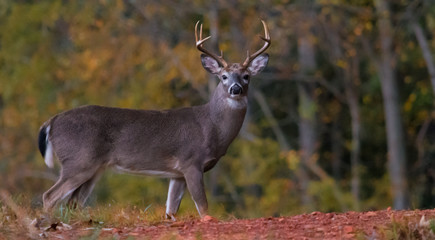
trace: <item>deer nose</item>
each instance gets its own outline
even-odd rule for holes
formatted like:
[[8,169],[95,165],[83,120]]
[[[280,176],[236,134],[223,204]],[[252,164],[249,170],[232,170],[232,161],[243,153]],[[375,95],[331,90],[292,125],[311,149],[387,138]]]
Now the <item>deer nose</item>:
[[238,95],[242,93],[243,91],[242,87],[239,85],[241,84],[235,83],[230,87],[229,92],[230,94],[234,95]]

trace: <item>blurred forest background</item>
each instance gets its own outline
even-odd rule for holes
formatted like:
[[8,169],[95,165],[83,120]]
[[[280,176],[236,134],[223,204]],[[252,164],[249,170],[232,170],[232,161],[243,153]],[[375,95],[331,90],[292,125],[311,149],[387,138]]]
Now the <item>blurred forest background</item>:
[[[208,49],[223,50],[226,59],[231,62],[243,61],[247,49],[256,50],[263,44],[257,35],[264,34],[260,20],[264,18],[270,29],[272,41],[269,65],[263,73],[253,78],[250,89],[248,114],[240,135],[214,169],[206,174],[206,187],[212,214],[229,213],[239,217],[251,217],[294,214],[306,211],[338,211],[380,209],[390,206],[397,209],[435,207],[435,119],[434,104],[435,82],[435,2],[431,0],[362,0],[346,1],[342,0],[180,1],[171,0],[27,1],[0,0],[0,187],[16,196],[28,196],[36,208],[42,207],[41,196],[57,179],[58,169],[52,170],[46,167],[37,147],[37,135],[41,124],[55,114],[81,105],[94,104],[130,108],[163,109],[204,104],[218,81],[203,69],[194,42],[194,24],[199,20],[203,22],[205,34],[213,37],[206,45]],[[89,204],[129,204],[144,207],[165,204],[168,180],[117,174],[109,170],[99,181]],[[181,211],[194,209],[190,196],[185,196]]]

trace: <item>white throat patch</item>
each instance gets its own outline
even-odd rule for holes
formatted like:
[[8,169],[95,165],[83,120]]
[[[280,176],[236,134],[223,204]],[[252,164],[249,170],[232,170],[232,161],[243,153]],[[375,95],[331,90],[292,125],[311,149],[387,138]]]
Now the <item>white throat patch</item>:
[[247,104],[248,100],[246,96],[243,97],[238,99],[228,98],[226,98],[227,105],[231,108],[234,109],[242,109],[247,107]]

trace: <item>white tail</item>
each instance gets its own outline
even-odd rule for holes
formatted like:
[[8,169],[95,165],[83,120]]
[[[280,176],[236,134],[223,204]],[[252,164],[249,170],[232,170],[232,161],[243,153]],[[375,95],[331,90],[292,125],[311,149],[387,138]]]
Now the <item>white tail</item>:
[[205,69],[219,78],[220,82],[208,103],[199,106],[161,111],[138,110],[93,106],[86,106],[73,109],[54,116],[41,127],[39,138],[39,147],[47,165],[53,167],[53,154],[57,156],[61,165],[60,179],[43,195],[44,209],[50,209],[64,198],[71,204],[84,204],[92,190],[97,179],[106,168],[113,168],[129,172],[170,178],[166,210],[167,217],[173,218],[178,209],[186,187],[189,191],[200,215],[205,216],[208,207],[203,180],[203,173],[211,169],[226,152],[230,144],[237,135],[243,123],[247,106],[247,97],[250,78],[263,70],[268,63],[268,55],[263,52],[270,46],[270,36],[266,25],[262,20],[265,31],[265,37],[261,37],[265,42],[264,46],[252,55],[248,55],[244,63],[227,63],[221,56],[217,56],[204,49],[203,44],[209,37],[202,39],[202,25],[198,36],[197,25],[195,26],[196,46],[203,53],[200,58]]
[[49,125],[46,130],[46,138],[47,146],[44,159],[46,164],[49,168],[53,168],[54,166],[54,156],[53,149],[51,141],[49,141],[49,137],[50,127]]
[[40,130],[38,140],[39,144],[39,148],[42,155],[46,164],[49,168],[53,168],[54,166],[54,156],[53,147],[51,142],[49,138],[50,130],[50,126],[45,124],[40,128]]

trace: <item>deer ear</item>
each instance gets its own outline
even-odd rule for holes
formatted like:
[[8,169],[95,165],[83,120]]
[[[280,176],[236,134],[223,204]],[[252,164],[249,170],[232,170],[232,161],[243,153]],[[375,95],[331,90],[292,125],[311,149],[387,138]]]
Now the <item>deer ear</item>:
[[269,56],[267,53],[263,53],[251,61],[247,69],[251,74],[251,75],[255,75],[262,71],[266,66],[268,62],[269,58]]
[[222,68],[220,67],[218,62],[214,59],[204,54],[201,54],[201,59],[203,67],[209,72],[216,75],[220,72]]

